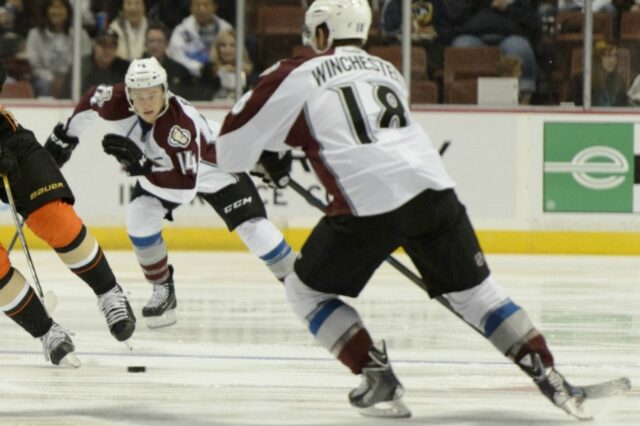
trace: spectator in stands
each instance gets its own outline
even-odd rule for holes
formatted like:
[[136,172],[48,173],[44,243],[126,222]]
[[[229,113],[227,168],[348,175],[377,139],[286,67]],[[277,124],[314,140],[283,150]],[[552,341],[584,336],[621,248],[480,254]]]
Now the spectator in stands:
[[[612,29],[613,33],[616,37],[619,32],[619,17],[618,10],[611,0],[592,0],[592,12],[602,12],[611,14],[613,27]],[[557,5],[557,11],[584,11],[584,0],[558,0]],[[560,28],[560,32],[564,29]]]
[[[32,70],[32,83],[37,96],[50,96],[58,94],[65,76],[70,70],[73,60],[73,29],[71,25],[73,11],[69,0],[44,0],[41,5],[40,20],[38,27],[31,29],[27,37],[26,54]],[[89,54],[91,50],[91,42],[87,33],[81,28],[81,47],[83,56]]]
[[[617,11],[611,0],[592,0],[592,12],[607,12],[617,14]],[[584,7],[584,0],[558,0],[558,11],[567,11],[576,10],[583,11]]]
[[[616,45],[605,41],[599,41],[595,43],[593,51],[592,81],[591,88],[591,104],[594,106],[602,106],[611,107],[628,105],[627,90],[627,85],[621,70],[619,69],[618,50]],[[583,105],[583,75],[576,75],[573,80],[573,97],[575,105]]]
[[[199,100],[212,100],[235,99],[236,77],[236,36],[234,30],[231,30],[220,33],[210,52],[210,61],[203,67],[203,71],[201,79],[201,86],[209,90],[203,90],[205,98]],[[244,48],[243,59],[243,69],[240,76],[243,92],[256,83],[258,76],[250,59],[247,50]]]
[[147,0],[148,17],[153,20],[161,22],[171,30],[172,30],[185,18],[190,15],[190,0]]
[[110,28],[118,33],[119,38],[117,56],[128,61],[141,58],[145,49],[145,41],[148,25],[148,21],[145,15],[145,5],[143,0],[124,0],[122,10],[119,17],[111,23]]
[[167,72],[167,77],[169,86],[174,93],[191,100],[193,92],[192,77],[190,73],[184,66],[168,57],[166,53],[169,39],[169,33],[167,27],[160,23],[150,23],[147,30],[145,47],[147,48],[143,57],[155,57]]
[[511,55],[519,57],[522,63],[522,76],[519,81],[521,96],[534,93],[536,89],[536,80],[537,64],[533,48],[541,33],[541,23],[536,10],[529,0],[480,0],[476,1],[458,0],[442,0],[443,7],[435,17],[436,30],[445,43],[455,47],[467,47],[491,45],[498,45],[503,55]]
[[[432,40],[437,37],[437,33],[433,24],[433,15],[436,4],[436,0],[413,0],[411,6],[411,31],[413,40]],[[400,40],[402,31],[402,0],[385,0],[383,4],[380,16],[380,28],[383,35],[391,39]]]
[[13,31],[13,16],[9,13],[5,7],[0,7],[0,60],[4,60],[15,56],[20,50],[22,43],[21,37]]
[[215,0],[191,0],[191,15],[184,19],[175,29],[169,43],[169,56],[183,65],[196,77],[200,77],[203,66],[209,59],[209,53],[216,39],[220,33],[234,29],[231,25],[216,15],[217,4]]
[[11,27],[7,29],[19,35],[23,40],[27,37],[28,33],[36,24],[37,12],[37,5],[42,2],[41,0],[37,1],[31,0],[5,0],[2,5],[5,9],[10,18],[12,25]]
[[[496,75],[499,77],[511,77],[520,79],[522,75],[522,63],[519,57],[511,55],[501,55],[500,59],[496,67]],[[519,104],[524,105],[529,105],[531,102],[531,93],[525,93],[520,93],[519,100]]]
[[123,0],[90,0],[90,11],[95,15],[102,12],[106,13],[108,18],[109,23],[114,21],[118,16],[122,8]]
[[[89,88],[102,84],[114,84],[122,81],[130,63],[122,58],[117,57],[118,37],[117,33],[111,29],[101,31],[97,34],[92,54],[84,57],[81,64],[82,75],[81,78],[81,93],[85,93]],[[62,97],[67,98],[71,96],[71,73],[68,73],[62,93]]]

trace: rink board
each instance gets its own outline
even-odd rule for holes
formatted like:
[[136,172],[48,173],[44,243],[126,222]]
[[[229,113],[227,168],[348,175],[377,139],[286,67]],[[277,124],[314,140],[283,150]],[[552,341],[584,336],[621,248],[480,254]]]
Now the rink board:
[[[640,217],[635,211],[640,209],[640,187],[634,180],[636,151],[640,152],[640,130],[631,111],[587,114],[567,109],[540,109],[509,111],[436,108],[416,111],[414,117],[428,132],[436,149],[446,141],[452,142],[444,157],[447,168],[458,184],[456,191],[466,206],[486,252],[502,253],[557,253],[640,254]],[[63,170],[77,198],[76,210],[106,248],[125,249],[130,247],[124,228],[126,206],[134,180],[120,171],[117,163],[103,153],[100,142],[106,127],[97,125],[83,135],[72,159]],[[175,210],[175,222],[167,225],[165,236],[172,247],[179,249],[244,249],[237,237],[228,234],[222,221],[206,203],[196,200]],[[267,207],[270,219],[281,229],[294,246],[298,247],[319,218],[319,212],[289,188],[274,190],[258,183],[259,191]],[[42,143],[56,123],[70,114],[72,104],[67,102],[40,103],[32,102],[12,102],[8,106],[25,126],[31,128]],[[326,197],[314,175],[302,161],[294,161],[293,177],[320,198]],[[0,215],[0,234],[5,242],[12,234],[12,219],[4,205]],[[204,116],[213,120],[223,120],[227,108],[199,104]]]

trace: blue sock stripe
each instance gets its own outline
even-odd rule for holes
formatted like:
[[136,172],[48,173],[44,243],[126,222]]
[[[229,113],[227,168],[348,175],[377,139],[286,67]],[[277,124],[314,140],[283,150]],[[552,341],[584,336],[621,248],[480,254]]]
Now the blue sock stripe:
[[271,265],[276,263],[287,255],[291,252],[291,248],[283,238],[281,242],[272,250],[266,254],[260,257],[267,265]]
[[490,337],[497,328],[509,317],[517,311],[521,309],[519,306],[510,301],[507,302],[507,303],[501,306],[490,314],[486,321],[484,333],[486,337]]
[[129,235],[129,237],[133,245],[137,247],[147,247],[152,246],[162,241],[162,237],[161,232],[153,235],[145,237],[136,237]]
[[332,299],[324,304],[315,314],[309,325],[309,329],[314,336],[316,336],[319,330],[325,321],[333,312],[344,304],[341,300],[337,299]]

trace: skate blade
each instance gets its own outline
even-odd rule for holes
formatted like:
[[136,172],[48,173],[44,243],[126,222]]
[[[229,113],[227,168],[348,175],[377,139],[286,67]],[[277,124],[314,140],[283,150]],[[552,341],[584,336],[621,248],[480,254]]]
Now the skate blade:
[[61,367],[68,368],[78,368],[82,365],[81,361],[77,357],[74,352],[70,352],[61,359],[58,365]]
[[401,399],[395,399],[397,400],[379,402],[369,407],[363,408],[358,408],[358,412],[362,415],[367,417],[390,418],[407,418],[411,417],[411,412]]
[[146,317],[146,324],[148,328],[152,329],[164,327],[172,325],[177,322],[177,318],[176,314],[175,309],[171,309],[164,312],[162,315],[158,316]]

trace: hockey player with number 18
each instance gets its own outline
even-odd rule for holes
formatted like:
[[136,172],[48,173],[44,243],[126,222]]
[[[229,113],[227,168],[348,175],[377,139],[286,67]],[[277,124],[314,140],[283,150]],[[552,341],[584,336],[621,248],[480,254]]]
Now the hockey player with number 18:
[[[98,304],[104,315],[112,335],[119,341],[126,341],[134,333],[136,320],[127,299],[118,283],[99,245],[73,209],[75,199],[67,183],[52,158],[36,139],[33,133],[20,125],[10,112],[0,106],[0,174],[8,176],[16,209],[25,220],[26,226],[56,251],[59,256],[69,269],[89,285],[98,298]],[[41,338],[45,359],[55,364],[76,367],[81,365],[74,352],[75,348],[68,331],[53,321],[43,304],[21,273],[12,266],[6,250],[0,244],[0,310],[34,337]],[[0,91],[6,77],[6,68],[0,63]],[[7,203],[7,194],[2,186],[0,198]]]
[[172,266],[168,262],[167,248],[162,237],[163,219],[171,220],[173,209],[199,196],[212,206],[224,221],[230,231],[236,230],[239,236],[252,253],[260,257],[276,277],[281,280],[290,272],[295,256],[282,234],[266,217],[266,210],[250,177],[246,173],[233,174],[219,169],[215,163],[215,141],[219,128],[218,124],[207,120],[186,100],[168,91],[167,74],[155,58],[133,60],[125,76],[125,83],[112,86],[99,86],[88,91],[83,97],[66,123],[57,125],[45,146],[60,165],[67,161],[78,142],[78,137],[98,120],[108,123],[110,131],[102,140],[104,151],[117,159],[129,175],[137,177],[131,203],[127,207],[126,227],[138,261],[147,280],[154,285],[152,297],[141,311],[151,329],[176,323],[176,300]]
[[[403,247],[420,273],[430,298],[438,298],[460,317],[479,331],[500,351],[531,377],[542,393],[558,407],[581,420],[590,418],[583,410],[586,389],[570,385],[554,366],[554,359],[541,332],[532,323],[524,309],[512,301],[492,277],[466,211],[453,190],[454,184],[423,128],[412,119],[407,102],[408,96],[401,74],[389,63],[362,50],[371,22],[371,11],[367,0],[315,0],[305,14],[305,38],[317,53],[317,57],[284,59],[262,75],[254,89],[243,96],[226,117],[217,144],[218,162],[222,168],[237,172],[252,169],[259,158],[289,151],[292,147],[301,147],[326,190],[333,196],[325,217],[316,225],[295,262],[293,272],[285,278],[286,295],[294,311],[321,344],[354,373],[364,376],[361,385],[349,394],[350,403],[365,415],[407,418],[411,413],[402,400],[403,388],[392,369],[384,343],[374,344],[357,311],[338,296],[357,297],[379,265],[398,247]],[[273,170],[263,164],[275,183],[281,180],[284,161]]]

